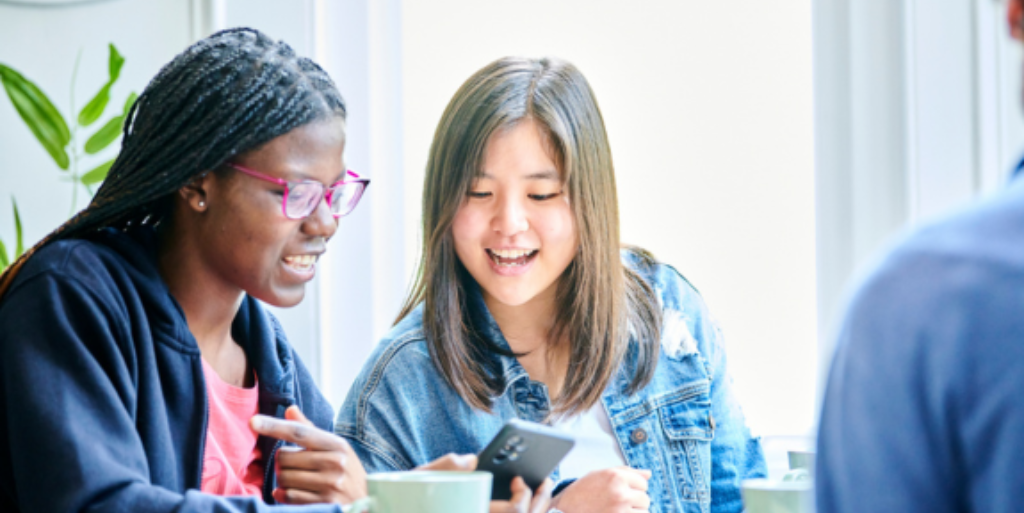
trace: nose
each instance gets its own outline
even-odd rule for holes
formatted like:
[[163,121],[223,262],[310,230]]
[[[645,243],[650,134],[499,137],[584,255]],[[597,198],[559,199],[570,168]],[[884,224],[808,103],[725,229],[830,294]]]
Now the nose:
[[496,211],[492,220],[492,229],[503,236],[513,236],[527,230],[529,226],[526,211],[522,202],[515,199],[506,197],[506,198],[498,202]]
[[338,221],[333,215],[329,206],[327,205],[326,198],[322,198],[312,213],[304,219],[301,228],[304,233],[311,236],[319,236],[329,240],[337,230],[338,225]]

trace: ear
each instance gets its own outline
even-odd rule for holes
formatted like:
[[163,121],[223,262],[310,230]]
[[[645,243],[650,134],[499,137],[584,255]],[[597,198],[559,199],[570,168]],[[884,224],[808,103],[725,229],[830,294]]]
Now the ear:
[[1011,37],[1024,42],[1024,0],[1008,0],[1007,5],[1007,22]]
[[179,189],[179,194],[186,204],[193,210],[200,213],[205,211],[210,207],[207,198],[207,191],[210,185],[210,173],[203,173],[184,186]]

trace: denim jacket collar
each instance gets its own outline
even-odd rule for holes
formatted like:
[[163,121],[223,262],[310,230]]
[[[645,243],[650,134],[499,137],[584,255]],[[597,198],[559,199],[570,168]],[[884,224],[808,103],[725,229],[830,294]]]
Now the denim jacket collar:
[[[517,359],[512,354],[510,346],[488,308],[479,285],[472,279],[464,287],[466,294],[470,320],[476,333],[504,353],[492,352],[491,354],[502,377],[503,391],[499,397],[512,393],[512,398],[517,405],[532,404],[534,408],[539,408],[546,417],[550,407],[550,396],[545,384],[532,380]],[[606,396],[618,396],[625,393],[628,388],[635,368],[638,348],[635,339],[631,336],[624,360],[618,371],[613,376],[604,394]]]
[[490,351],[497,371],[501,375],[502,392],[497,399],[510,394],[510,398],[520,412],[522,418],[539,422],[546,418],[550,410],[550,397],[546,384],[532,380],[512,352],[511,348],[485,302],[479,285],[472,280],[467,280],[464,289],[466,293],[470,320],[473,330],[499,351]]

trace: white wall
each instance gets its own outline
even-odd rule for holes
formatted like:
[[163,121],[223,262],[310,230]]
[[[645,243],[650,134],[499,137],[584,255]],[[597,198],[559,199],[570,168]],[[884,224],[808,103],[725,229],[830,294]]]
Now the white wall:
[[[419,206],[424,165],[433,131],[449,98],[466,78],[492,60],[506,55],[555,56],[574,62],[589,79],[604,113],[616,162],[624,241],[651,249],[661,259],[678,267],[701,291],[724,328],[736,387],[751,425],[764,434],[805,434],[813,426],[816,360],[814,193],[812,120],[811,11],[810,0],[711,2],[650,1],[625,3],[608,0],[510,1],[440,0],[404,3],[403,18],[406,204]],[[406,210],[407,265],[412,266],[419,241],[419,208]]]
[[404,188],[401,76],[401,13],[399,0],[351,0],[344,2],[316,0],[317,56],[335,80],[349,106],[346,161],[350,168],[373,179],[357,210],[341,220],[339,230],[321,267],[321,357],[319,361],[322,388],[329,399],[338,407],[366,358],[377,342],[386,334],[398,312],[410,274],[403,258],[405,254],[402,224],[406,207],[402,192]]

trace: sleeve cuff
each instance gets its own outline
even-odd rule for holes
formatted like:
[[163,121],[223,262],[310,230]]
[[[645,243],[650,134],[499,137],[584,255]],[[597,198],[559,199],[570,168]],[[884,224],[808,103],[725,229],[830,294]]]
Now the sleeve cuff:
[[576,481],[576,478],[566,479],[559,482],[555,487],[552,493],[552,497],[555,497]]

